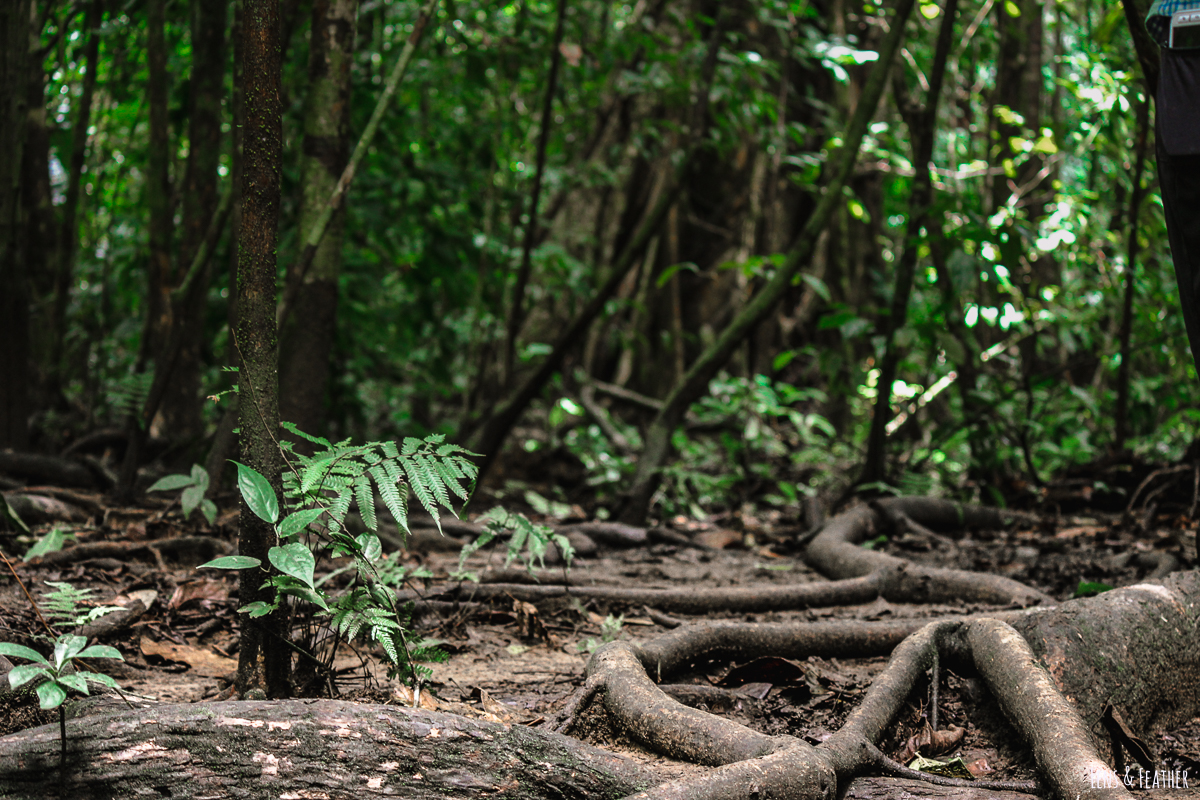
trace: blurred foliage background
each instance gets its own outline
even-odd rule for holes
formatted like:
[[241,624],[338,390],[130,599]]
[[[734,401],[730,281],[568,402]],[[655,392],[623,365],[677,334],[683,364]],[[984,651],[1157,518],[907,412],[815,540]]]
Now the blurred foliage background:
[[[895,16],[868,0],[557,0],[443,0],[351,186],[334,258],[298,277],[306,191],[320,191],[306,157],[340,172],[420,11],[407,0],[282,0],[284,158],[278,282],[324,280],[315,312],[301,298],[281,334],[283,352],[309,327],[327,346],[299,345],[283,368],[283,413],[317,435],[372,440],[440,432],[468,444],[593,296],[659,200],[669,202],[627,274],[510,432],[487,482],[497,494],[549,483],[556,498],[610,511],[633,472],[648,421],[689,365],[776,270],[819,198],[828,166]],[[808,261],[773,313],[752,331],[678,428],[652,508],[658,515],[829,501],[868,472],[895,489],[1020,504],[1081,464],[1182,459],[1200,424],[1195,378],[1177,298],[1153,164],[1153,110],[1121,7],[1087,0],[961,0],[955,8],[921,1],[907,22],[900,53],[843,197]],[[181,283],[221,194],[237,186],[239,7],[206,0],[21,0],[30,12],[24,80],[6,88],[23,141],[16,234],[23,250],[0,289],[23,297],[28,325],[27,376],[9,375],[6,412],[21,419],[0,445],[59,453],[93,436],[101,455],[119,457],[119,432],[145,392],[165,330],[160,299]],[[204,400],[236,382],[230,322],[236,312],[236,205],[206,265],[199,299],[172,312],[191,337],[173,368],[183,375],[150,426],[162,461],[187,464],[211,451],[227,404]],[[909,112],[935,101],[929,216],[913,237],[907,231],[917,173]],[[918,248],[906,319],[893,333],[898,366],[889,397],[877,403],[896,268],[906,247]],[[951,43],[940,96],[927,97],[937,36],[950,9]],[[883,461],[864,472],[869,424],[877,412],[889,421]],[[326,41],[339,24],[346,42],[345,87],[326,90],[340,63]]]

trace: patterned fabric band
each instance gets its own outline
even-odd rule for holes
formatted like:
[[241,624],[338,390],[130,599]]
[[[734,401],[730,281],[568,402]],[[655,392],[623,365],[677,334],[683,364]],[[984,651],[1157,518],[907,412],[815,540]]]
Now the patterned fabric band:
[[1167,46],[1169,42],[1171,16],[1177,12],[1196,9],[1200,11],[1200,0],[1155,0],[1150,9],[1146,21],[1147,28],[1152,37],[1161,46]]

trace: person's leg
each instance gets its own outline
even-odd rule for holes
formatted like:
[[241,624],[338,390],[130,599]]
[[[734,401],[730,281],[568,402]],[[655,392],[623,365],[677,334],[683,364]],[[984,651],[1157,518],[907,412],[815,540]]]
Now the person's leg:
[[1193,357],[1200,374],[1200,154],[1171,156],[1165,152],[1160,137],[1157,154],[1158,172],[1172,258],[1179,288],[1180,300]]

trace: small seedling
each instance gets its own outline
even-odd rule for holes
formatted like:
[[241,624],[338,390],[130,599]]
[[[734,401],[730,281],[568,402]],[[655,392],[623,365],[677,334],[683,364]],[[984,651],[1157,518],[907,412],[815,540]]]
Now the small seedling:
[[210,525],[214,524],[218,510],[213,502],[205,498],[210,482],[208,472],[199,465],[193,465],[189,475],[178,474],[165,476],[150,487],[149,492],[184,489],[180,498],[181,507],[186,520],[194,509],[199,508],[202,514]]
[[65,769],[66,749],[65,710],[62,706],[70,689],[89,695],[89,682],[117,689],[117,681],[103,673],[75,670],[75,661],[86,658],[109,658],[124,660],[120,652],[111,646],[101,645],[87,646],[87,637],[63,633],[54,643],[53,661],[48,660],[34,649],[11,643],[0,643],[0,655],[19,658],[33,663],[15,666],[9,673],[9,685],[14,689],[34,681],[40,707],[45,710],[59,709],[61,749],[61,764]]

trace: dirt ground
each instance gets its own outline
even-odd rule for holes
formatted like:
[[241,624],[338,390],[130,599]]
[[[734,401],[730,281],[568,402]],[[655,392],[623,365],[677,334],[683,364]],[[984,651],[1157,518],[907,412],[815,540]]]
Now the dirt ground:
[[[418,699],[429,708],[537,726],[552,718],[581,683],[588,652],[607,637],[643,641],[665,632],[649,609],[567,599],[524,605],[507,598],[467,609],[444,606],[418,619],[423,635],[442,641],[449,660],[432,666],[433,677]],[[98,557],[72,563],[14,562],[15,575],[38,598],[54,580],[93,590],[96,602],[122,606],[137,597],[148,609],[132,626],[102,640],[123,652],[125,662],[102,664],[126,693],[163,702],[198,702],[228,695],[236,665],[239,624],[234,574],[194,568],[213,554],[199,549],[131,550],[126,558]],[[1168,553],[1184,564],[1195,563],[1194,530],[1170,515],[1140,520],[1083,509],[997,531],[968,531],[958,538],[924,533],[876,543],[881,550],[926,564],[1000,573],[1067,600],[1082,582],[1124,586],[1146,579]],[[794,542],[802,528],[785,515],[739,513],[703,520],[675,518],[668,525],[689,542],[604,550],[571,565],[572,582],[623,587],[711,587],[823,580],[800,561]],[[837,730],[887,660],[810,659],[759,659],[746,663],[701,661],[669,682],[729,689],[721,697],[701,696],[703,707],[770,734],[787,733],[817,744]],[[974,677],[949,670],[944,679],[938,706],[939,727],[960,726],[966,732],[941,759],[960,757],[976,777],[1025,780],[1035,777],[1029,755]],[[68,526],[76,545],[112,541],[159,543],[177,537],[210,537],[226,553],[235,542],[236,512],[224,513],[213,526],[181,519],[177,507],[164,502],[155,506],[112,509]],[[379,654],[361,645],[342,645],[335,656],[336,684],[323,690],[346,699],[412,704],[409,688],[387,679]],[[977,606],[901,606],[878,600],[866,606],[812,609],[736,617],[748,621],[932,618],[987,610]],[[410,586],[429,599],[446,589],[458,561],[458,542],[423,534],[410,549],[389,556],[434,574]],[[0,641],[34,645],[44,628],[12,570],[0,572]],[[1200,786],[1200,721],[1150,740],[1162,770],[1187,770]],[[590,713],[572,733],[680,776],[701,769],[650,753],[609,728],[601,715]],[[904,744],[929,721],[928,698],[913,697],[883,749],[891,757],[910,760]],[[57,719],[10,694],[0,694],[0,735]],[[483,575],[502,566],[503,553],[493,549],[472,555],[466,567]],[[24,553],[33,540],[0,533],[0,543],[8,553]],[[548,582],[562,573],[562,566],[548,566],[538,574]],[[1161,790],[1170,797],[1192,796],[1192,791]],[[324,563],[318,574],[338,566]]]

